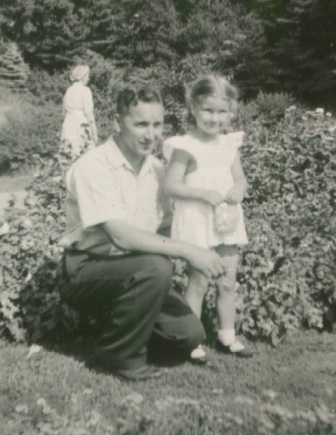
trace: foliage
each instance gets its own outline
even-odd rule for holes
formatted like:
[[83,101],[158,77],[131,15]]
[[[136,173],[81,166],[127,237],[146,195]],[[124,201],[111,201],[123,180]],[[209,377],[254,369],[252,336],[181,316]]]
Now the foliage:
[[53,73],[62,71],[74,63],[87,49],[121,68],[153,68],[162,63],[177,69],[180,62],[193,56],[207,58],[211,67],[225,75],[232,77],[238,84],[244,98],[253,98],[261,91],[274,93],[282,91],[293,94],[304,102],[330,108],[335,107],[336,83],[335,68],[336,33],[335,29],[336,7],[334,0],[256,0],[247,2],[242,0],[126,0],[122,1],[116,0],[32,0],[28,2],[21,0],[4,0],[0,9],[0,28],[5,42],[16,42],[22,50],[25,60],[33,68],[41,68]]
[[2,33],[7,40],[16,42],[23,48],[25,60],[32,66],[41,65],[50,71],[54,71],[57,68],[63,67],[70,63],[73,55],[80,46],[80,42],[85,38],[86,30],[81,24],[79,17],[74,10],[74,4],[68,0],[44,0],[40,1],[34,0],[27,3],[25,0],[5,0],[1,8],[2,19],[1,23]]
[[8,90],[2,90],[0,97],[0,123],[1,129],[11,121],[9,120],[15,119],[17,123],[23,126],[27,125],[32,121],[31,114],[31,106],[22,95],[12,92]]
[[38,158],[50,156],[55,150],[56,138],[60,135],[61,115],[61,111],[59,106],[38,104],[28,99],[21,99],[19,103],[17,98],[10,98],[11,102],[6,113],[6,121],[0,131],[0,173],[5,173],[18,171],[19,169],[33,167],[38,163]]
[[27,89],[33,97],[33,101],[37,107],[38,106],[51,103],[60,107],[62,103],[62,99],[65,92],[70,83],[68,72],[61,72],[50,74],[43,70],[35,68],[30,71],[27,83]]
[[62,252],[57,243],[58,238],[64,229],[65,219],[63,209],[65,190],[63,182],[65,171],[71,161],[68,152],[60,150],[60,154],[56,154],[51,158],[41,158],[32,184],[25,200],[25,209],[17,209],[13,201],[8,212],[8,220],[0,230],[2,237],[1,256],[4,260],[1,270],[1,307],[0,328],[1,334],[10,335],[16,339],[20,340],[30,337],[34,341],[63,322],[59,319],[66,316],[60,316],[60,307],[57,290],[57,285]]
[[332,328],[336,320],[336,279],[333,271],[336,258],[336,240],[335,201],[336,195],[334,177],[336,166],[335,135],[336,128],[335,121],[321,109],[314,111],[304,111],[293,106],[286,111],[284,119],[270,128],[269,123],[266,127],[259,121],[246,126],[247,142],[243,155],[250,185],[250,195],[246,202],[246,213],[250,243],[243,253],[241,275],[241,282],[243,287],[245,318],[242,323],[242,329],[254,336],[262,335],[270,337],[275,344],[288,329],[302,325],[319,329]]
[[262,20],[266,41],[264,48],[264,56],[269,62],[265,77],[264,90],[273,92],[280,90],[294,93],[298,98],[311,104],[325,105],[323,107],[335,107],[335,101],[336,79],[335,74],[336,60],[336,32],[334,24],[336,16],[336,3],[332,0],[257,0],[253,3],[255,11]]
[[0,61],[0,88],[8,89],[12,89],[17,92],[24,91],[28,76],[29,68],[24,62],[21,54],[16,43],[9,43],[4,45],[4,53],[1,54]]
[[117,1],[89,0],[82,2],[71,0],[46,0],[40,1],[32,0],[26,8],[22,0],[16,0],[10,4],[7,0],[1,10],[3,16],[2,27],[5,40],[18,42],[26,58],[32,68],[40,67],[54,73],[72,65],[87,49],[120,67],[145,68],[154,67],[160,63],[176,68],[181,61],[191,56],[208,57],[218,70],[227,75],[235,76],[240,84],[244,94],[250,95],[259,88],[261,77],[256,73],[264,70],[259,48],[263,40],[263,30],[256,16],[246,12],[245,8],[228,0],[195,1],[182,2],[174,0]]
[[[269,96],[261,94],[257,100],[245,106],[238,115],[237,125],[246,131],[246,145],[243,149],[243,162],[251,187],[244,205],[249,239],[249,243],[242,253],[239,277],[237,326],[246,336],[268,339],[275,344],[289,331],[303,326],[320,330],[333,328],[336,320],[336,280],[334,270],[336,251],[335,190],[334,175],[336,166],[335,139],[336,126],[333,118],[319,109],[314,112],[291,106],[281,115],[281,109],[291,98],[285,95]],[[49,140],[49,148],[60,151],[46,154],[40,160],[35,179],[26,202],[26,213],[12,205],[3,222],[0,253],[5,260],[2,269],[2,284],[0,317],[2,333],[20,339],[25,334],[28,339],[35,339],[74,327],[73,315],[64,315],[64,308],[59,304],[57,288],[57,271],[62,255],[57,243],[64,227],[63,201],[64,197],[63,175],[70,162],[58,143]],[[214,321],[215,287],[210,287],[205,309],[205,323],[213,329]],[[177,265],[174,286],[182,292],[186,283],[182,265]],[[173,124],[169,125],[173,132],[184,126]],[[170,113],[176,114],[179,103]]]

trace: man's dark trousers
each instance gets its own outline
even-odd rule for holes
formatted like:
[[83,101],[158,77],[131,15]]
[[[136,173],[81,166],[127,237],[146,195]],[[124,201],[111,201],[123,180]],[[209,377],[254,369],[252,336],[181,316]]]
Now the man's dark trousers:
[[104,330],[95,343],[95,354],[106,365],[113,369],[135,369],[147,363],[147,346],[150,339],[154,337],[181,352],[188,353],[204,340],[205,334],[203,327],[199,319],[194,315],[184,299],[177,293],[170,289],[173,269],[171,262],[165,256],[148,254],[133,254],[118,256],[102,256],[70,250],[65,256],[65,266],[68,280],[61,290],[61,299],[81,311],[90,312],[104,319]]

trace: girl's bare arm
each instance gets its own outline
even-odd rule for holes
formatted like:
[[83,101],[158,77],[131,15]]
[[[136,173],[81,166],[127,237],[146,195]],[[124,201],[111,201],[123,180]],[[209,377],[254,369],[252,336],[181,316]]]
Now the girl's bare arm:
[[164,186],[165,193],[171,197],[181,199],[203,201],[215,206],[224,201],[224,199],[218,192],[189,186],[184,183],[184,179],[187,173],[188,166],[192,161],[192,157],[186,150],[174,149],[169,165]]
[[226,202],[235,204],[243,201],[248,185],[241,163],[240,154],[241,153],[237,152],[231,170],[234,181],[234,186],[230,189],[225,198]]

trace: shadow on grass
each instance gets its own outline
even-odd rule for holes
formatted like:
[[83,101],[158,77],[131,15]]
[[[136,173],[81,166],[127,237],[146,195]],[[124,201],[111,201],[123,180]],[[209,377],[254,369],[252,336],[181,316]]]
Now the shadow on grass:
[[[82,325],[79,329],[78,333],[74,334],[70,337],[59,337],[53,341],[49,339],[40,343],[47,350],[65,355],[83,363],[90,370],[100,373],[108,373],[110,372],[95,356],[94,352],[95,342],[103,330],[103,325],[90,321],[86,318],[81,321]],[[172,344],[153,334],[147,347],[148,355],[148,364],[163,368],[169,368],[179,366],[185,363],[188,357],[186,353],[178,349]]]

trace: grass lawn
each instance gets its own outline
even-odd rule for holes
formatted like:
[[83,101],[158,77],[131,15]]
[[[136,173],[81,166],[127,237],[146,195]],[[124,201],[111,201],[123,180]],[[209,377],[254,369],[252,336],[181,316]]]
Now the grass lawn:
[[256,345],[257,354],[252,360],[242,360],[229,356],[222,356],[210,350],[213,368],[196,367],[187,363],[173,367],[162,367],[164,374],[161,379],[134,383],[123,382],[108,373],[93,369],[86,363],[87,347],[85,343],[69,343],[65,346],[56,346],[29,354],[29,346],[15,345],[0,341],[0,431],[1,435],[32,434],[92,435],[119,434],[188,435],[223,434],[336,434],[336,334],[299,332],[275,349],[263,344]]

